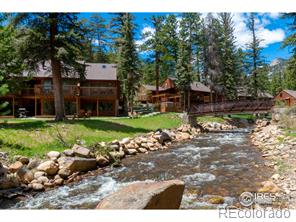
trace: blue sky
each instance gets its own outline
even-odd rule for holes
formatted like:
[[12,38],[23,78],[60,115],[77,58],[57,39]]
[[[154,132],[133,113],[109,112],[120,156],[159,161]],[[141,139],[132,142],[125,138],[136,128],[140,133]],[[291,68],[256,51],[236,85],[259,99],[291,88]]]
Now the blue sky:
[[[267,62],[271,61],[276,58],[282,58],[286,59],[290,57],[290,53],[288,48],[281,48],[282,41],[289,35],[288,25],[291,21],[286,19],[282,19],[279,13],[259,13],[256,22],[257,32],[260,38],[263,39],[261,45],[263,48],[263,55]],[[233,13],[233,20],[235,29],[236,43],[239,47],[243,47],[249,42],[251,37],[246,25],[247,21],[247,13]],[[145,18],[148,18],[155,14],[160,15],[166,15],[169,13],[133,13],[135,17],[135,22],[137,25],[137,34],[136,36],[138,45],[142,42],[140,39],[141,33],[148,30],[153,31],[150,22]],[[100,13],[108,22],[112,16],[112,14],[104,13]],[[80,17],[89,17],[91,13],[82,13]],[[206,15],[206,13],[202,13],[202,17]]]

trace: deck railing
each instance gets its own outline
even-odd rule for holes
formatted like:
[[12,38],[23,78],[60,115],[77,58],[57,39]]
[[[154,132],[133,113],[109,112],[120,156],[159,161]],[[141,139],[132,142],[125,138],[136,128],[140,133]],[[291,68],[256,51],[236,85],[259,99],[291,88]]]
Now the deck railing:
[[236,113],[243,112],[253,112],[268,111],[272,108],[274,104],[273,100],[245,100],[241,101],[237,100],[239,101],[226,101],[214,103],[200,104],[191,104],[190,108],[189,113],[193,115],[210,114]]
[[[64,96],[78,96],[95,97],[108,98],[117,96],[117,88],[115,87],[83,87],[85,86],[79,87],[75,85],[64,85],[63,88],[63,92]],[[39,85],[35,85],[34,88],[25,88],[18,92],[17,95],[22,96],[53,96],[53,90],[52,86]]]

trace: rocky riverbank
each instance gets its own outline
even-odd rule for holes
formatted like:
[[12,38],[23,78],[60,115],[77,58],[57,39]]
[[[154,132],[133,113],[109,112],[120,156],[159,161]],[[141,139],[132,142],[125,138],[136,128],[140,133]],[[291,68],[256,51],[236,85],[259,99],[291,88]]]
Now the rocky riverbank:
[[[29,158],[22,156],[16,156],[13,158],[15,161],[11,163],[8,162],[9,159],[5,153],[1,153],[0,172],[0,196],[3,198],[11,198],[30,191],[38,192],[42,191],[73,182],[78,181],[82,178],[90,174],[97,173],[103,168],[109,166],[120,166],[120,160],[129,156],[140,154],[147,154],[154,151],[168,149],[174,144],[186,141],[198,136],[202,131],[198,128],[194,128],[187,124],[184,124],[177,129],[165,130],[159,130],[132,138],[125,138],[119,141],[115,140],[110,143],[101,142],[92,147],[84,147],[76,143],[71,149],[67,149],[62,152],[52,151],[46,154],[46,159],[41,160],[34,158]],[[233,129],[237,127],[227,123],[209,123],[203,125],[205,131]]]
[[276,172],[269,180],[264,182],[261,191],[268,192],[273,192],[278,193],[284,199],[289,199],[285,202],[290,207],[294,209],[296,208],[296,138],[290,137],[286,135],[284,131],[279,125],[274,122],[267,121],[261,120],[256,121],[256,127],[253,131],[251,137],[252,143],[260,149],[262,153],[262,157],[264,157],[266,161],[266,165],[268,166]]

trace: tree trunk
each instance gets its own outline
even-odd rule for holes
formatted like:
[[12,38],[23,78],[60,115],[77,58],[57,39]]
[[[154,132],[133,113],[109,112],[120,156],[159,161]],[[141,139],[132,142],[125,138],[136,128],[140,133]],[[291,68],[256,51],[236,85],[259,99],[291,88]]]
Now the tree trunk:
[[156,95],[160,94],[159,93],[159,83],[160,69],[159,65],[160,61],[159,56],[159,52],[156,51],[155,58],[155,71],[156,87]]
[[190,89],[188,90],[187,99],[187,112],[189,112],[190,108]]
[[50,43],[51,47],[50,56],[52,72],[53,84],[54,103],[55,105],[55,120],[57,121],[61,121],[65,119],[64,102],[63,89],[61,71],[61,63],[56,57],[57,52],[55,47],[56,43],[56,38],[55,40],[58,31],[57,26],[57,13],[51,13],[50,16],[51,20],[50,21]]

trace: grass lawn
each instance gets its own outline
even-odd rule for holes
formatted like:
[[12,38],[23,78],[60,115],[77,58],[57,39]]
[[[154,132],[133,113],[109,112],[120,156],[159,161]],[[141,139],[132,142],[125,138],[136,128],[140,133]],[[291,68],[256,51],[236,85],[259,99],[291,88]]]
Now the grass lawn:
[[209,122],[214,122],[221,123],[225,122],[225,119],[223,117],[211,116],[199,116],[201,117],[197,117],[197,121],[202,123]]
[[72,146],[78,140],[83,141],[87,147],[96,143],[104,141],[108,142],[116,139],[120,139],[126,137],[131,137],[140,134],[146,133],[152,130],[178,127],[181,123],[181,119],[174,113],[168,113],[147,117],[142,117],[134,119],[124,118],[99,118],[80,120],[70,120],[63,122],[57,123],[47,119],[6,119],[5,121],[0,119],[0,151],[8,152],[10,157],[14,155],[36,156],[41,157],[49,151],[54,150],[61,151]]

